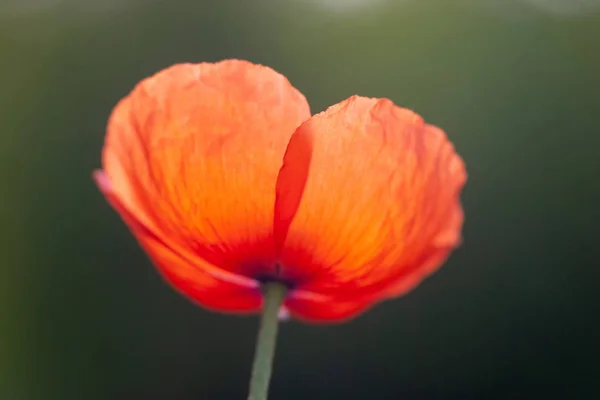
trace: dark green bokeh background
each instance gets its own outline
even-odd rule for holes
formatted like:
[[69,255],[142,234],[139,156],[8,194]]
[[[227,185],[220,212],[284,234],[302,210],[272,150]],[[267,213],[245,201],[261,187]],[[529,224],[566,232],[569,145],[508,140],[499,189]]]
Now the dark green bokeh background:
[[66,1],[38,11],[0,6],[0,234],[0,399],[244,399],[257,326],[256,318],[219,315],[197,308],[164,284],[121,221],[92,184],[91,171],[98,167],[106,120],[113,105],[142,78],[176,62],[243,58],[271,66],[286,75],[309,99],[314,113],[355,93],[390,98],[398,104],[415,109],[429,121],[443,127],[468,165],[469,181],[463,195],[466,218],[464,245],[442,270],[404,298],[383,304],[345,325],[325,327],[288,322],[282,327],[272,388],[272,399],[482,399],[541,398],[551,395],[582,399],[600,398],[598,352],[600,301],[599,203],[600,15],[559,15],[523,8],[508,13],[449,0],[398,2],[357,12],[335,13],[319,7],[316,1]]

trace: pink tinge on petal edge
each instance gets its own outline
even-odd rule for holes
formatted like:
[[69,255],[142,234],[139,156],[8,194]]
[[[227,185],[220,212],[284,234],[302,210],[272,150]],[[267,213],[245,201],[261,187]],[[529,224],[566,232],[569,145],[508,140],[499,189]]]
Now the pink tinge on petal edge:
[[94,170],[92,176],[96,183],[102,192],[107,193],[112,191],[112,184],[110,180],[106,174],[103,170]]
[[290,319],[291,317],[289,311],[286,306],[281,306],[279,310],[279,312],[278,317],[280,321],[286,321]]

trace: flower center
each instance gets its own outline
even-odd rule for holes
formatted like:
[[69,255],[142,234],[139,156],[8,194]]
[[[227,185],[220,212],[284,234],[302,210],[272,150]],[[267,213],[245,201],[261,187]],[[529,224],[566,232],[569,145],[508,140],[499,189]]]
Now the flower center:
[[283,276],[282,266],[280,263],[276,263],[273,268],[269,271],[264,271],[256,275],[255,279],[263,285],[267,283],[277,282],[285,286],[289,291],[293,290],[296,286],[296,282]]

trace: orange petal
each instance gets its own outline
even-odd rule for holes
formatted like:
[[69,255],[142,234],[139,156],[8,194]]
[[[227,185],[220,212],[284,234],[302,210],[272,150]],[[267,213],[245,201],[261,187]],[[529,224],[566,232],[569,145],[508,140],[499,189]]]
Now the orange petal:
[[223,311],[236,312],[248,312],[257,310],[261,307],[262,297],[259,283],[251,279],[233,274],[215,267],[158,232],[154,231],[139,220],[127,209],[113,191],[109,180],[102,171],[95,171],[94,176],[97,185],[134,234],[139,244],[148,254],[164,277],[176,289],[207,308]]
[[286,238],[289,227],[297,211],[300,204],[308,176],[312,154],[312,140],[305,135],[294,135],[291,139],[284,157],[282,167],[277,178],[276,193],[274,231],[277,249],[280,251]]
[[[303,170],[309,165],[304,192],[283,244],[281,262],[289,277],[298,283],[297,291],[326,296],[320,308],[302,304],[286,304],[291,311],[308,319],[344,318],[384,298],[401,295],[415,286],[426,276],[436,270],[454,248],[459,245],[463,217],[458,195],[467,178],[464,165],[441,129],[424,123],[423,119],[411,111],[397,107],[389,100],[368,99],[354,96],[311,118],[296,131],[286,152],[286,159],[290,164],[288,170]],[[279,178],[278,193],[298,185],[293,173],[286,179]]]
[[330,297],[296,289],[291,292],[285,302],[285,306],[290,316],[303,321],[315,323],[329,323],[334,322],[338,323],[343,321],[348,320],[365,311],[374,303],[374,300],[359,297],[342,299],[338,297]]
[[[117,105],[110,118],[103,156],[103,166],[113,194],[121,206],[117,211],[129,213],[138,224],[175,244],[179,255],[184,254],[193,267],[202,270],[210,266],[242,276],[253,276],[273,266],[276,255],[273,228],[276,179],[287,144],[295,129],[311,115],[304,96],[290,85],[287,79],[269,68],[237,60],[213,63],[175,65],[143,81]],[[146,238],[140,229],[131,228],[152,256],[166,259],[160,243]],[[169,258],[169,262],[157,260],[166,275],[177,276],[184,263]],[[200,302],[209,303],[204,297]]]

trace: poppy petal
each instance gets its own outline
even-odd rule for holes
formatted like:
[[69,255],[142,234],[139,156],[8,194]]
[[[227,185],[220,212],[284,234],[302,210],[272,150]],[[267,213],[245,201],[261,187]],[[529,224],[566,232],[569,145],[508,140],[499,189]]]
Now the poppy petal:
[[[158,264],[162,264],[165,275],[180,276],[178,270],[187,268],[171,254],[167,256],[160,241],[149,239],[138,226],[144,226],[158,237],[176,244],[178,255],[194,256],[193,267],[201,270],[215,268],[235,275],[253,277],[263,269],[272,266],[276,257],[273,224],[276,181],[285,149],[294,130],[311,115],[303,95],[294,88],[285,77],[266,67],[239,60],[228,60],[217,63],[183,64],[170,67],[143,81],[115,107],[109,122],[103,156],[103,169],[112,188],[112,195],[120,205],[117,209],[122,215],[128,213],[136,223],[132,230],[148,251]],[[193,285],[213,285],[200,280]],[[206,297],[198,301],[209,304]]]
[[368,309],[376,301],[371,298],[367,299],[361,297],[349,298],[331,297],[296,289],[290,293],[285,302],[285,306],[288,310],[291,316],[302,321],[317,323],[341,322],[352,318]]
[[178,290],[188,295],[203,305],[208,308],[234,312],[254,311],[259,308],[262,300],[259,283],[251,279],[242,276],[238,276],[219,269],[181,248],[175,243],[170,243],[169,237],[161,237],[160,233],[152,230],[127,210],[113,191],[109,180],[102,171],[95,171],[94,178],[98,187],[113,207],[117,210],[124,221],[134,234],[140,245],[149,255],[163,276]]
[[[286,152],[287,161],[300,163],[298,170],[305,168],[310,158],[310,166],[301,199],[282,246],[281,263],[298,284],[297,290],[326,296],[329,300],[318,307],[300,304],[300,300],[286,304],[291,313],[309,319],[345,318],[379,300],[403,294],[440,266],[452,249],[459,245],[463,217],[458,195],[467,178],[464,165],[441,129],[424,123],[423,119],[411,111],[397,107],[387,99],[371,99],[354,96],[314,116],[297,129]],[[286,186],[297,186],[292,173],[287,181],[279,177],[278,191],[284,191]],[[295,143],[311,143],[297,148]]]
[[274,231],[277,249],[281,251],[281,247],[285,241],[289,227],[297,211],[300,204],[308,176],[312,154],[312,140],[308,137],[304,135],[294,135],[291,139],[283,159],[283,165],[277,178],[276,193]]

